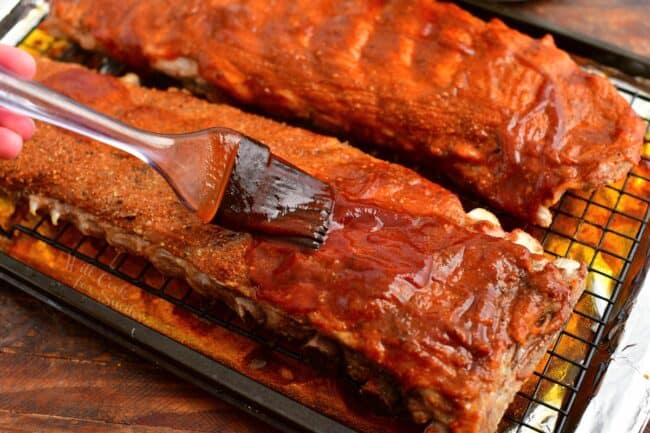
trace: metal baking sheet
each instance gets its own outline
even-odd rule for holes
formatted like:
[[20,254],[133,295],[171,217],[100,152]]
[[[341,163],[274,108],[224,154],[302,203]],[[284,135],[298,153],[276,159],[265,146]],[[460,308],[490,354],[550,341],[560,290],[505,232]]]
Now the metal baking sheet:
[[49,12],[49,4],[44,0],[1,0],[0,5],[0,44],[16,45],[28,35]]

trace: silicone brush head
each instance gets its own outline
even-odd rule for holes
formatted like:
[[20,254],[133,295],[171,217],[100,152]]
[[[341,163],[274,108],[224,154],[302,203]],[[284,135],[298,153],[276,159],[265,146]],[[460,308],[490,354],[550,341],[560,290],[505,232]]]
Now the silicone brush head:
[[276,237],[314,249],[318,248],[325,240],[334,204],[334,195],[331,186],[311,176],[271,153],[267,146],[248,137],[241,136],[231,174],[216,215],[212,222],[231,229]]

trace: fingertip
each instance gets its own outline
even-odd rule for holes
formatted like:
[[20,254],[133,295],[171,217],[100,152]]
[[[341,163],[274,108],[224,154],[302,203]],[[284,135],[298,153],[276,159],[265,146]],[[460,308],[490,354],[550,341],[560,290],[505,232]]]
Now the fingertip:
[[6,128],[0,127],[0,159],[15,159],[19,154],[22,149],[23,145],[23,141],[20,135]]
[[30,54],[18,48],[6,45],[0,45],[0,65],[14,72],[22,77],[30,79],[33,78],[36,72],[36,61]]
[[5,127],[17,133],[25,140],[26,140],[32,137],[35,131],[35,124],[33,120],[27,117],[15,114],[3,108],[0,108],[0,127]]
[[20,117],[16,122],[13,129],[21,136],[23,140],[27,140],[31,138],[34,134],[36,129],[35,122],[30,118],[24,117]]

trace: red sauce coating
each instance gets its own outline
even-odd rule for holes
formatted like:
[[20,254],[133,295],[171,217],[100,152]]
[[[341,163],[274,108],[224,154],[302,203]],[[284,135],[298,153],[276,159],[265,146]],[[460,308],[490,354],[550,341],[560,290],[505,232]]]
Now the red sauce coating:
[[398,376],[407,389],[434,386],[450,398],[471,399],[481,390],[482,382],[470,379],[477,376],[488,382],[505,349],[514,344],[524,344],[531,334],[546,333],[552,330],[545,321],[545,315],[559,312],[566,301],[566,287],[552,264],[537,272],[531,268],[531,255],[524,247],[462,227],[441,216],[414,216],[380,208],[368,203],[351,202],[339,194],[328,239],[317,253],[311,254],[284,243],[256,240],[247,254],[252,281],[258,285],[257,297],[292,313],[308,315],[310,321],[327,334],[336,336]]

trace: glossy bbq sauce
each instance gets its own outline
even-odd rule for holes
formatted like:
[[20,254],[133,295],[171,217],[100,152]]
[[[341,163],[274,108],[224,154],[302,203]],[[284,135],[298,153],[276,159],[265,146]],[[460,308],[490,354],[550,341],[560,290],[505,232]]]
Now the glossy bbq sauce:
[[324,334],[333,335],[394,374],[407,389],[432,386],[450,398],[462,400],[477,395],[482,380],[488,380],[495,375],[496,362],[506,347],[516,340],[523,341],[530,332],[536,332],[535,323],[544,313],[539,303],[543,291],[559,287],[558,294],[567,293],[547,273],[532,272],[528,250],[510,242],[470,231],[443,218],[434,216],[416,217],[345,199],[338,195],[327,240],[316,253],[308,253],[291,245],[265,240],[256,240],[247,255],[251,277],[258,288],[257,297],[292,313],[306,314],[314,325]]
[[290,239],[295,243],[310,248],[317,248],[325,238],[333,205],[333,193],[329,185],[311,176],[271,153],[267,146],[251,138],[241,136],[239,140],[235,164],[224,192],[218,213],[212,222],[234,230]]

